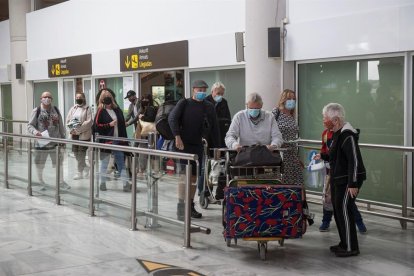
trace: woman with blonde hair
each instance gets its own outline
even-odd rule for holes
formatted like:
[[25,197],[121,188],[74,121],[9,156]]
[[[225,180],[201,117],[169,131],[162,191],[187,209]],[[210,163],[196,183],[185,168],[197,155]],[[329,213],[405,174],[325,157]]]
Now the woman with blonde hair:
[[[104,88],[99,91],[97,98],[98,109],[94,121],[94,128],[97,133],[102,136],[122,137],[127,139],[127,134],[124,116],[122,111],[118,106],[115,100],[115,94],[110,88]],[[124,158],[124,153],[120,151],[112,151],[119,172],[121,173],[121,178],[125,180],[122,191],[127,192],[131,191],[131,185],[127,179],[126,171],[124,169],[125,165]],[[107,191],[106,183],[107,177],[105,176],[107,167],[109,162],[110,152],[101,149],[101,164],[100,169],[101,173],[100,184],[100,191]],[[118,145],[128,145],[128,143],[114,140],[100,139],[99,142],[102,143]]]
[[298,147],[294,144],[288,142],[298,139],[299,133],[299,128],[295,118],[296,100],[296,94],[293,90],[285,89],[281,94],[277,107],[274,108],[272,112],[278,124],[279,130],[281,131],[284,142],[283,147],[289,148],[283,155],[283,182],[286,184],[302,185],[304,183],[303,170],[304,167],[302,162],[300,161],[298,153]]

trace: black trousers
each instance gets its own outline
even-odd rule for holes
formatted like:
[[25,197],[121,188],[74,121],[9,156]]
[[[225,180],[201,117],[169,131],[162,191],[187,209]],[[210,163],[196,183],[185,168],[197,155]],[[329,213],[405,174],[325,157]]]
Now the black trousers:
[[339,246],[344,249],[348,251],[353,251],[359,249],[355,221],[355,217],[352,210],[355,203],[355,199],[350,196],[346,185],[342,185],[338,186],[333,183],[331,186],[331,194],[333,206],[334,216],[340,238],[340,242]]

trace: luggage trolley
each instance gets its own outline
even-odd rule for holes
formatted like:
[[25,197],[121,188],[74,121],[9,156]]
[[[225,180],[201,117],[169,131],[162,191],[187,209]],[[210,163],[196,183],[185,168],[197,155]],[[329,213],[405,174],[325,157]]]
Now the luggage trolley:
[[[225,154],[228,149],[226,148],[214,148],[214,158],[209,158],[208,151],[208,146],[207,141],[203,139],[204,155],[204,175],[203,190],[200,194],[199,200],[200,208],[207,209],[209,204],[221,204],[224,197],[224,189],[227,183],[226,170],[226,159]],[[215,186],[215,193],[213,193]]]
[[231,241],[233,238],[235,245],[240,238],[247,241],[257,241],[259,255],[262,260],[266,259],[268,241],[278,241],[279,245],[283,247],[285,239],[300,238],[306,230],[306,221],[303,208],[304,206],[304,190],[302,185],[283,185],[283,177],[280,166],[253,166],[243,167],[231,166],[230,151],[226,158],[229,163],[228,172],[229,181],[225,192],[225,198],[223,204],[223,225],[224,229],[223,233],[227,246],[231,246]]

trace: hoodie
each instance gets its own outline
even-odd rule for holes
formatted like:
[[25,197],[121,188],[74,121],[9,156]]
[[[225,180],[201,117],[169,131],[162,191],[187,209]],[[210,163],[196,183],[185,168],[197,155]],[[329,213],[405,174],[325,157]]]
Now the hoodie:
[[346,185],[350,188],[360,188],[363,182],[366,178],[366,172],[358,144],[359,134],[359,129],[354,129],[348,121],[342,128],[334,133],[333,140],[329,153],[330,172],[331,180],[333,185]]

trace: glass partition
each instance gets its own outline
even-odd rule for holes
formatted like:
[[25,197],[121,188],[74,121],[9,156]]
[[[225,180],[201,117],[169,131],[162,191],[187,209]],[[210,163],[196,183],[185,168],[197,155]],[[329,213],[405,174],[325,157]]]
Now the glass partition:
[[[343,105],[346,111],[346,120],[361,131],[359,143],[364,143],[398,145],[404,145],[404,57],[391,57],[385,58],[298,64],[298,86],[300,138],[305,139],[321,140],[321,134],[323,130],[322,117],[322,107],[331,102],[337,102]],[[365,165],[367,170],[368,178],[361,191],[361,198],[401,204],[402,182],[402,154],[388,151],[368,150],[362,150]]]
[[239,111],[245,108],[245,71],[244,67],[239,69],[234,69],[216,70],[206,71],[190,72],[190,84],[195,80],[200,79],[204,80],[209,86],[208,93],[210,95],[211,87],[215,82],[220,81],[223,83],[226,88],[224,97],[225,97],[228,103],[231,115],[232,117]]
[[33,108],[34,108],[40,104],[40,98],[42,93],[46,91],[48,91],[52,94],[53,100],[53,105],[55,106],[59,106],[58,87],[58,82],[56,81],[51,81],[49,82],[36,82],[34,83],[33,102]]

